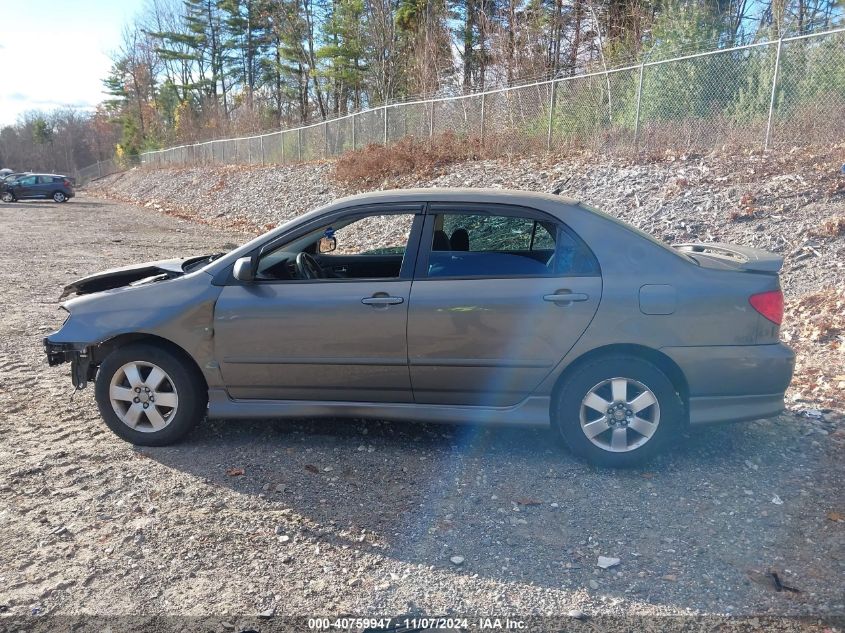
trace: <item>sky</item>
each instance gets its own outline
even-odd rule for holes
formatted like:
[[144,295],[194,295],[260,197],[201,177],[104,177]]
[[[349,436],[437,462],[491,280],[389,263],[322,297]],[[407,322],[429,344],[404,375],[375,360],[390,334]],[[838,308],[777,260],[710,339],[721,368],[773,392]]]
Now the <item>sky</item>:
[[64,106],[73,106],[90,109],[106,97],[102,92],[102,82],[111,67],[110,54],[118,48],[123,27],[142,9],[145,0],[0,0],[0,67],[4,80],[0,86],[0,127],[14,123],[22,113],[28,110],[49,110]]

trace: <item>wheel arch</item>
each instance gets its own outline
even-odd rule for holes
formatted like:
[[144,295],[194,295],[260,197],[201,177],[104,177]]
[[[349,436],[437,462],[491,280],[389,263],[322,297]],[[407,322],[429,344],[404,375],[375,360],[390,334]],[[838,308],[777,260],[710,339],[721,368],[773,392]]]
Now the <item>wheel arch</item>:
[[557,380],[551,394],[551,403],[550,418],[554,419],[555,404],[560,390],[569,378],[586,364],[600,358],[621,355],[627,355],[646,360],[652,363],[666,375],[672,383],[681,399],[684,410],[684,418],[688,416],[689,388],[688,383],[682,370],[670,357],[658,350],[645,346],[634,344],[612,344],[590,350],[577,358],[567,365]]
[[181,358],[201,380],[207,390],[208,386],[206,378],[195,360],[184,348],[170,340],[157,335],[146,333],[125,333],[106,340],[94,347],[92,355],[92,364],[98,365],[110,354],[117,349],[133,343],[145,343],[154,345],[164,349]]

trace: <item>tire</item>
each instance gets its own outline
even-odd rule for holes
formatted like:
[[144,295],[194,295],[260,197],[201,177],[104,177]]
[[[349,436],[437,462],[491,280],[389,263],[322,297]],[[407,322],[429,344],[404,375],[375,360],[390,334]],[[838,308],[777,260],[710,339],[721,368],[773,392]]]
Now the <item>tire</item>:
[[57,191],[52,194],[52,198],[55,202],[59,203],[63,203],[67,201],[67,197],[64,193],[60,191]]
[[[161,446],[175,443],[187,435],[194,426],[205,415],[208,395],[204,382],[190,360],[155,344],[135,343],[116,349],[102,363],[98,371],[95,388],[95,398],[102,417],[106,424],[116,435],[133,444],[143,446]],[[134,426],[129,423],[134,420]]]
[[6,191],[1,194],[0,195],[0,200],[1,200],[6,203],[10,203],[15,201],[15,197],[14,196],[11,192]]
[[[596,359],[582,366],[561,385],[556,398],[552,429],[574,454],[596,465],[611,467],[628,467],[641,464],[657,455],[675,438],[682,425],[684,407],[671,380],[657,367],[650,362],[634,356],[618,355]],[[624,399],[619,397],[624,392]]]

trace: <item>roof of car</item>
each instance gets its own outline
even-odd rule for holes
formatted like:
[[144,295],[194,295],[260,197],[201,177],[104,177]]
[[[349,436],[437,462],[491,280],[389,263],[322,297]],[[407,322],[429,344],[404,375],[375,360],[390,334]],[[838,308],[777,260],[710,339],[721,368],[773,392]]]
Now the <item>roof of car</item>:
[[550,193],[544,193],[518,190],[485,188],[460,188],[433,187],[429,188],[395,189],[374,191],[346,197],[333,202],[331,206],[343,204],[354,201],[379,201],[441,200],[453,201],[459,198],[466,202],[479,201],[488,201],[491,197],[507,199],[515,203],[518,199],[551,201],[561,204],[579,205],[578,201]]

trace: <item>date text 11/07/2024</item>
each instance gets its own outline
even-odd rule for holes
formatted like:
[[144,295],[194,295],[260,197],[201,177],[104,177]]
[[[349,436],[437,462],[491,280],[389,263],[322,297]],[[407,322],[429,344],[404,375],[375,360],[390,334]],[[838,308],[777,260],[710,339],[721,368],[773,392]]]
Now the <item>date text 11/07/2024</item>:
[[308,618],[308,629],[315,630],[329,630],[362,631],[366,633],[381,631],[449,630],[523,630],[526,626],[525,621],[518,619],[493,617],[475,618],[471,619],[466,618],[411,617],[395,618]]

